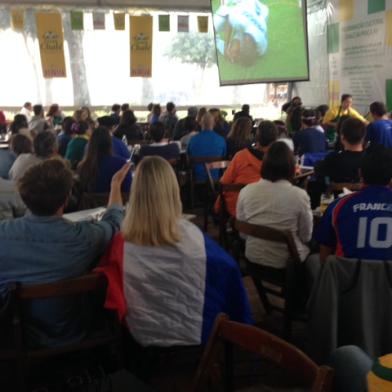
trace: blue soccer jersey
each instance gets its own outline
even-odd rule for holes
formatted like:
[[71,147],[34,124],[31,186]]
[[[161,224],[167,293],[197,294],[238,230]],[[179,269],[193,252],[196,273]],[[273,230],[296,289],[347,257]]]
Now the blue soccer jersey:
[[366,140],[370,142],[371,145],[382,145],[387,148],[392,148],[392,121],[385,119],[380,119],[368,125],[367,129]]
[[368,186],[360,191],[334,201],[328,208],[316,233],[315,239],[322,245],[336,249],[336,255],[349,258],[354,258],[384,260],[392,260],[392,191],[390,188],[381,186]]

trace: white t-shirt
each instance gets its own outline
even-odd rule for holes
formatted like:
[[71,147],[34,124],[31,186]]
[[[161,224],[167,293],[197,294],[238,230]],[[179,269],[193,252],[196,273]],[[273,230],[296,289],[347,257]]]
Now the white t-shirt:
[[0,220],[5,219],[11,219],[15,217],[23,216],[26,210],[26,207],[21,199],[19,194],[16,189],[13,181],[7,180],[0,178]]
[[[305,191],[292,185],[289,181],[283,180],[272,182],[262,178],[259,182],[248,185],[244,188],[240,192],[237,204],[237,219],[243,221],[253,224],[262,225],[281,230],[291,230],[301,259],[303,262],[309,253],[309,250],[305,243],[311,240],[313,224],[313,219],[309,197]],[[246,257],[252,262],[277,268],[282,268],[286,266],[286,262],[289,256],[287,245],[249,236],[246,239]]]
[[9,178],[15,181],[16,181],[24,175],[24,174],[28,169],[36,164],[41,163],[42,159],[31,153],[25,153],[19,155],[14,162],[9,172]]

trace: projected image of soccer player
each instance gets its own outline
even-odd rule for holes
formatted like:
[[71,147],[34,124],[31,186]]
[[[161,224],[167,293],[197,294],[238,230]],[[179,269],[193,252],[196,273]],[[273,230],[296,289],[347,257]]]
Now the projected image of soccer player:
[[231,63],[246,66],[254,65],[255,61],[266,53],[268,46],[267,24],[269,12],[269,8],[258,0],[228,0],[218,8],[213,18],[216,34],[216,44],[218,52],[227,58]]
[[309,72],[307,30],[307,13],[306,0],[210,0],[214,30],[220,85],[237,85],[255,83],[270,83],[309,80]]

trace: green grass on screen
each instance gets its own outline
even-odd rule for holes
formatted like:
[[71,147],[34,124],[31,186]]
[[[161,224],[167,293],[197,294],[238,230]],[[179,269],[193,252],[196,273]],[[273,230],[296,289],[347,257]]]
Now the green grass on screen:
[[[269,18],[267,23],[268,35],[268,49],[264,56],[260,57],[253,66],[247,67],[237,64],[233,64],[226,58],[218,53],[218,59],[220,78],[222,83],[227,83],[239,81],[276,80],[308,78],[307,50],[303,22],[303,12],[299,5],[299,0],[263,0],[261,2],[269,7]],[[214,11],[219,7],[219,0],[212,0],[212,6]]]

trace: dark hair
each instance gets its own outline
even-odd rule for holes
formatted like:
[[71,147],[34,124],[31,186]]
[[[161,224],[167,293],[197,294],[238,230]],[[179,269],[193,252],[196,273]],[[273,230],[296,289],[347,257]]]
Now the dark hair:
[[336,128],[337,135],[341,135],[341,131],[342,125],[346,119],[352,118],[348,115],[344,115],[340,117],[337,123]]
[[199,129],[198,123],[197,122],[195,118],[191,117],[186,117],[184,123],[184,133],[187,134],[193,131],[198,131]]
[[115,126],[116,126],[116,121],[113,116],[102,116],[97,119],[99,126],[103,126],[109,129],[110,129]]
[[151,137],[155,142],[159,142],[164,138],[165,132],[164,126],[163,123],[159,122],[155,122],[157,123],[152,124],[150,128],[150,133]]
[[245,112],[249,113],[250,109],[250,106],[247,104],[243,104],[242,107],[242,111]]
[[256,134],[256,141],[263,147],[267,147],[278,139],[278,130],[276,126],[273,122],[269,121],[262,121],[259,125]]
[[22,134],[14,134],[11,138],[10,144],[10,148],[13,153],[18,156],[23,153],[31,153],[33,148],[32,142],[30,138]]
[[383,186],[387,185],[391,182],[392,176],[392,149],[387,149],[381,145],[377,145],[372,151],[364,156],[362,160],[361,167],[361,174],[363,178],[364,183],[368,185],[378,185]]
[[147,106],[147,110],[151,112],[151,111],[153,108],[154,105],[151,101]]
[[54,114],[59,110],[59,105],[57,104],[52,104],[49,109],[47,115],[47,117],[51,117],[55,115]]
[[25,108],[27,108],[33,104],[30,102],[25,102],[23,106]]
[[341,102],[342,102],[348,99],[348,98],[352,98],[352,95],[350,94],[342,94],[341,98]]
[[166,105],[166,109],[168,112],[172,112],[174,110],[175,106],[176,105],[172,102],[168,102]]
[[84,190],[88,191],[92,191],[94,187],[99,169],[99,165],[105,156],[111,155],[112,151],[112,141],[110,133],[106,127],[98,126],[94,131],[89,141],[86,155],[78,166],[78,173]]
[[385,104],[381,102],[375,101],[377,102],[373,102],[370,106],[370,110],[371,114],[374,114],[381,117],[385,115],[387,112],[387,110]]
[[160,104],[154,104],[152,110],[153,115],[158,116],[162,115],[161,114],[161,108]]
[[366,134],[366,128],[364,123],[358,119],[350,117],[343,121],[340,129],[340,133],[344,138],[350,145],[356,145],[362,141]]
[[133,125],[136,123],[137,119],[135,116],[133,111],[131,110],[125,110],[122,114],[120,122],[120,124]]
[[328,110],[329,110],[329,106],[325,104],[321,105],[319,105],[316,109],[316,110],[321,117],[324,117]]
[[129,110],[130,107],[128,103],[125,103],[121,105],[121,111],[123,112],[127,110]]
[[239,144],[244,143],[249,143],[252,130],[252,121],[247,117],[241,117],[234,121],[228,134],[227,138],[230,139]]
[[289,119],[290,124],[293,132],[296,132],[300,130],[302,126],[302,116],[303,108],[300,106],[294,106],[294,108],[291,113]]
[[302,121],[306,126],[310,127],[316,124],[316,120],[317,120],[316,116],[316,112],[312,109],[306,109],[302,111]]
[[198,123],[199,125],[201,122],[201,120],[204,115],[205,114],[207,113],[207,109],[204,107],[202,107],[198,109],[198,114],[197,112],[196,120]]
[[113,104],[111,108],[112,113],[113,112],[117,112],[121,110],[121,106],[118,104]]
[[90,121],[91,119],[91,111],[89,107],[87,106],[82,106],[80,109],[80,116],[82,120],[82,118],[83,112],[87,113],[87,118],[84,120],[82,121]]
[[293,153],[286,143],[281,141],[277,141],[270,146],[268,151],[266,155],[263,160],[263,164],[261,170],[261,178],[274,182],[281,180],[288,180],[290,181],[294,178],[296,165],[295,158]]
[[78,135],[82,135],[86,133],[89,128],[89,123],[85,121],[77,121],[71,126],[72,132],[73,132]]
[[29,168],[23,176],[19,180],[17,184],[20,195],[25,204],[32,213],[39,216],[49,216],[54,215],[61,206],[64,205],[71,191],[73,182],[73,177],[72,173],[63,160],[57,158],[44,161]]
[[43,106],[41,104],[37,104],[33,106],[33,111],[35,116],[38,116],[42,114],[43,112]]
[[70,116],[63,118],[62,127],[62,129],[66,135],[71,135],[74,133],[73,128],[73,126],[76,122],[74,118]]
[[291,106],[291,102],[288,102],[284,103],[281,107],[281,111],[287,113],[287,111],[290,107]]
[[33,142],[35,156],[36,155],[43,158],[48,158],[56,152],[57,148],[57,141],[55,135],[50,131],[45,130],[39,133],[35,138]]
[[18,114],[14,116],[14,119],[10,126],[10,130],[12,134],[14,134],[18,133],[20,129],[24,128],[28,128],[28,124],[26,116],[22,114]]

